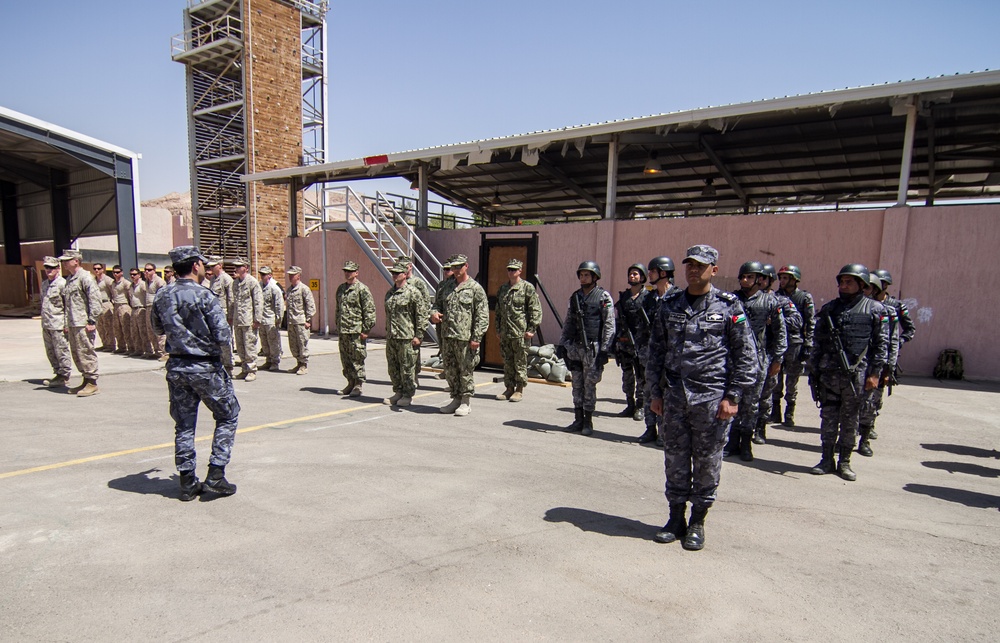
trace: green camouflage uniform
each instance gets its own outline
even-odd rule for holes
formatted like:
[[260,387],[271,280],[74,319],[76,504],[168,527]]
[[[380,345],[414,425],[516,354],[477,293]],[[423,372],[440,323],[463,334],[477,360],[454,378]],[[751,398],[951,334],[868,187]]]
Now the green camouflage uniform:
[[537,293],[532,284],[522,279],[512,287],[509,282],[502,285],[498,290],[495,320],[497,332],[500,339],[500,348],[504,363],[504,381],[506,388],[524,387],[527,382],[527,351],[530,341],[524,337],[526,332],[535,332],[542,319],[542,311]]
[[450,386],[453,397],[472,396],[474,392],[473,372],[479,361],[479,352],[470,350],[469,341],[481,341],[489,326],[488,300],[485,292],[480,284],[470,277],[461,284],[449,279],[438,292],[432,312],[437,312],[443,314],[441,346],[446,378]]
[[368,334],[375,325],[376,317],[376,309],[370,290],[359,280],[352,285],[343,282],[336,291],[336,319],[339,338],[339,348],[344,378],[356,384],[364,382],[366,378],[365,365],[367,354],[365,340],[361,339],[360,334]]
[[[426,303],[426,309],[429,310],[434,299],[434,295],[426,282],[416,276],[412,276],[407,281],[408,285],[412,285],[420,294]],[[421,371],[420,347],[416,347],[416,364],[415,371],[418,375]],[[421,341],[423,338],[423,334],[421,334]]]
[[405,397],[412,397],[416,390],[416,368],[419,350],[411,344],[414,338],[422,338],[429,322],[429,301],[425,299],[417,287],[408,282],[403,288],[392,287],[385,295],[386,331],[386,353],[389,377],[392,383],[393,392]]

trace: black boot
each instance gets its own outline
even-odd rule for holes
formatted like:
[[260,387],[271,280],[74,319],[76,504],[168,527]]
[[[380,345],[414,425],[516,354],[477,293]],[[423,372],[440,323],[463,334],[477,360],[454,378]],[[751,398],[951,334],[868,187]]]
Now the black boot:
[[584,423],[582,431],[582,435],[587,436],[591,435],[593,432],[592,411],[587,411],[583,411],[584,419]]
[[858,453],[863,456],[872,458],[873,454],[869,441],[872,428],[871,426],[859,426],[860,440],[858,448]]
[[795,403],[788,403],[784,414],[784,418],[783,425],[790,428],[795,426],[794,417]]
[[729,438],[723,450],[723,457],[728,457],[735,454],[738,454],[740,450],[739,434],[739,429],[733,426],[731,426],[729,430]]
[[582,430],[584,426],[583,411],[582,406],[574,408],[575,419],[573,423],[562,430],[565,432],[577,432]]
[[627,407],[617,414],[617,417],[627,417],[632,418],[636,410],[636,404],[634,398],[628,397],[626,403],[627,401]]
[[685,517],[686,509],[686,503],[670,504],[670,512],[668,521],[664,527],[660,531],[655,534],[654,539],[659,542],[664,543],[671,543],[679,540],[683,540],[687,532],[687,526]]
[[847,481],[856,481],[856,475],[850,467],[850,459],[853,448],[849,447],[845,448],[843,447],[839,449],[839,461],[837,467],[837,472],[841,478]]
[[836,466],[834,460],[834,445],[822,444],[822,456],[821,460],[810,472],[816,475],[820,475],[832,473],[836,472]]
[[780,406],[781,400],[780,396],[772,397],[772,410],[769,419],[769,423],[781,423],[782,419]]
[[657,426],[654,422],[653,424],[647,426],[644,433],[637,439],[637,443],[643,444],[651,442],[657,440],[658,434]]
[[752,444],[752,435],[749,433],[740,433],[739,452],[739,456],[742,461],[747,462],[753,461]]
[[767,423],[761,418],[754,430],[752,437],[753,444],[761,445],[766,443],[766,429]]
[[202,489],[202,485],[195,473],[193,472],[180,473],[179,478],[180,494],[179,499],[184,502],[191,501],[201,493]]
[[704,523],[708,508],[702,508],[692,507],[691,517],[687,527],[687,531],[681,546],[686,550],[693,551],[701,550],[704,546],[705,538]]
[[236,485],[226,481],[224,467],[210,465],[208,469],[208,474],[205,482],[203,486],[203,490],[224,496],[229,496],[235,494],[237,490]]

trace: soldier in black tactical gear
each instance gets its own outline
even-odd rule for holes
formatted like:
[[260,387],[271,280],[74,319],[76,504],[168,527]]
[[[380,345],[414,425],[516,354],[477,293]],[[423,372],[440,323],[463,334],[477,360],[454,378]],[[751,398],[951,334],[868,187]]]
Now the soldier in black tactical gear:
[[[771,422],[782,422],[785,427],[794,427],[794,414],[797,397],[797,384],[813,346],[815,323],[815,307],[812,294],[797,287],[802,278],[800,269],[793,265],[785,265],[778,272],[780,293],[790,299],[801,317],[801,328],[799,333],[788,332],[788,348],[784,357],[782,369],[772,400],[773,408]],[[780,404],[783,391],[786,406],[782,421]]]
[[910,315],[908,308],[904,302],[899,299],[888,294],[888,286],[892,285],[893,281],[892,275],[888,270],[882,269],[879,269],[874,272],[879,277],[883,287],[882,291],[885,295],[882,304],[895,308],[900,326],[900,345],[904,344],[912,340],[915,334],[915,326]]
[[[792,338],[801,336],[802,318],[791,299],[780,292],[772,292],[771,289],[777,279],[777,272],[772,264],[763,265],[764,274],[758,277],[758,285],[762,292],[770,294],[778,301],[784,320],[788,346],[791,347]],[[765,444],[768,419],[775,422],[780,422],[780,417],[775,421],[772,412],[772,395],[778,387],[781,376],[780,369],[776,373],[768,376],[762,389],[756,425],[754,431],[752,440],[754,444]],[[786,349],[786,358],[790,349]]]
[[[819,313],[815,334],[815,345],[809,360],[810,384],[820,405],[822,452],[822,459],[810,472],[819,475],[837,472],[845,481],[857,480],[850,463],[859,424],[859,414],[864,392],[877,387],[888,357],[889,335],[889,319],[881,305],[864,295],[863,288],[869,284],[869,271],[863,264],[850,264],[843,267],[837,277],[839,297],[825,304]],[[834,450],[839,451],[839,461],[834,465]]]
[[889,317],[889,345],[886,365],[882,373],[877,387],[866,392],[859,414],[859,436],[858,453],[863,456],[870,457],[874,455],[870,445],[871,436],[874,432],[876,419],[882,408],[884,391],[888,386],[890,393],[895,381],[895,369],[899,352],[901,329],[898,321],[896,309],[891,306],[885,306],[884,301],[886,297],[881,279],[873,272],[869,279],[869,286],[864,291],[867,296],[883,304],[884,311]]
[[752,436],[756,428],[760,397],[766,378],[775,375],[780,369],[781,361],[787,347],[787,339],[784,321],[779,303],[772,293],[761,291],[758,280],[764,273],[763,263],[756,261],[747,261],[739,269],[740,289],[734,291],[745,311],[756,346],[758,370],[754,386],[747,389],[739,411],[731,427],[729,440],[724,450],[724,457],[738,452],[742,461],[753,461]]
[[646,299],[652,295],[644,286],[647,280],[646,266],[637,263],[629,267],[627,273],[629,288],[619,293],[619,299],[615,306],[617,339],[612,346],[616,361],[622,370],[622,389],[626,397],[626,408],[617,415],[621,417],[630,417],[636,421],[643,421],[645,412],[644,399],[645,380],[644,371],[648,348],[649,328],[648,316],[646,312]]
[[[649,283],[656,288],[645,298],[645,311],[650,324],[654,323],[656,314],[660,303],[668,294],[680,290],[674,283],[675,265],[669,256],[659,256],[649,261],[647,268]],[[641,445],[655,440],[657,446],[663,447],[662,432],[663,419],[649,410],[650,398],[648,392],[651,383],[647,380],[646,385],[645,406],[644,410],[646,430],[637,440]]]
[[596,404],[596,386],[601,379],[615,335],[614,304],[610,294],[596,283],[601,277],[600,267],[593,261],[586,261],[580,264],[576,274],[582,287],[571,295],[566,320],[556,352],[566,363],[572,374],[572,389],[575,418],[574,422],[563,430],[570,432],[581,432],[585,435],[591,435],[593,431],[592,414]]

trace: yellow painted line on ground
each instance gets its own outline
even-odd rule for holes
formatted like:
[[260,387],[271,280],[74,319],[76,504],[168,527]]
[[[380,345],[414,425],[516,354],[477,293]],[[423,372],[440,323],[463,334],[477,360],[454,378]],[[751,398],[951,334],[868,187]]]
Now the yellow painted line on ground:
[[[0,473],[0,479],[3,479],[83,464],[133,454],[174,447],[174,443],[170,442],[91,456],[72,460],[3,473]],[[235,433],[240,434],[315,420],[369,408],[382,407],[382,403],[368,403],[327,412],[238,429]],[[433,391],[414,396],[414,398],[421,398],[447,392],[445,391]],[[195,438],[195,442],[208,441],[212,439],[212,434]],[[478,387],[494,384],[492,382],[486,382],[475,385]]]

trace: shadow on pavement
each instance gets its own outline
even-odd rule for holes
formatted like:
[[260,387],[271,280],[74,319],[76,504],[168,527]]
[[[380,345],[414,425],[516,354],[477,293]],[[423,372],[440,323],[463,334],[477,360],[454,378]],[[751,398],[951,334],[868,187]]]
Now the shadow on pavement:
[[766,439],[766,445],[810,452],[820,453],[820,445],[818,441],[816,444],[806,444],[779,439],[768,436]]
[[158,495],[168,498],[175,499],[179,497],[178,475],[173,474],[168,478],[151,477],[150,474],[161,472],[156,467],[139,473],[131,474],[111,480],[107,484],[108,488],[127,492],[150,495]]
[[976,508],[1000,509],[1000,496],[991,495],[953,488],[910,483],[903,486],[904,491],[925,495],[951,502],[957,503]]
[[660,529],[660,525],[651,525],[635,520],[583,509],[566,507],[556,507],[546,511],[544,518],[547,522],[566,522],[572,524],[581,530],[613,537],[630,537],[645,540],[652,540],[653,535]]
[[745,462],[740,459],[738,455],[734,455],[728,458],[725,458],[725,462],[763,471],[769,473],[780,475],[788,473],[798,473],[807,474],[811,472],[811,468],[806,466],[771,460],[761,458],[755,454],[753,462]]
[[561,432],[562,428],[563,427],[526,420],[515,419],[503,423],[503,426],[511,426],[517,428],[535,431],[548,432]]
[[991,458],[1000,459],[1000,452],[994,449],[989,450],[978,447],[973,447],[964,445],[960,445],[940,443],[922,443],[921,447],[928,450],[946,452],[958,455],[986,458]]
[[327,388],[313,387],[303,387],[298,390],[303,392],[307,392],[320,395],[336,395],[341,396],[340,390]]
[[926,467],[946,471],[950,473],[960,473],[979,476],[987,478],[1000,478],[1000,469],[982,466],[977,464],[956,462],[938,461],[925,461],[921,463]]

